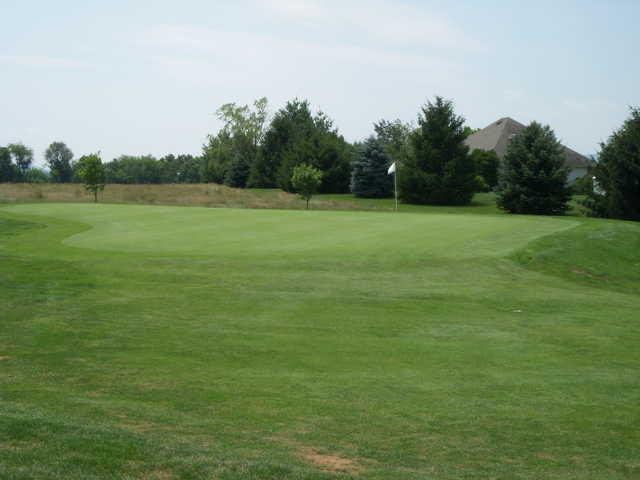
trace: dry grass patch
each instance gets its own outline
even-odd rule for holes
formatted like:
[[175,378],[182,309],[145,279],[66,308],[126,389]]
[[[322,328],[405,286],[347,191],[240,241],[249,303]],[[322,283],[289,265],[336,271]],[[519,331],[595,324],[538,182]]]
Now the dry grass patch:
[[[298,209],[305,209],[305,203],[296,195],[278,190],[264,190],[238,189],[216,184],[181,184],[135,185],[109,184],[99,196],[99,201],[106,203],[125,203],[241,208]],[[22,184],[2,183],[0,187],[0,201],[9,202],[92,202],[93,198],[81,184]],[[316,200],[312,201],[314,208],[329,209],[336,208],[337,203],[333,201]]]
[[332,473],[346,473],[352,475],[357,475],[363,472],[364,468],[359,463],[354,460],[343,457],[336,454],[321,453],[314,448],[306,447],[300,447],[299,452],[300,456],[310,463],[317,467],[321,470]]

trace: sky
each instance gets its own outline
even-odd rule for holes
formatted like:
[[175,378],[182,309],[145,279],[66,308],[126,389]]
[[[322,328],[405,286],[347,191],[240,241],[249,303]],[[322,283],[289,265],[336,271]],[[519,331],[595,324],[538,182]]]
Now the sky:
[[214,112],[224,103],[250,104],[259,97],[267,96],[272,114],[294,97],[307,99],[334,120],[335,125],[348,141],[362,140],[373,132],[373,123],[383,118],[415,122],[421,105],[439,95],[454,101],[456,111],[474,128],[481,128],[506,115],[526,124],[534,120],[551,126],[563,144],[589,155],[627,118],[630,106],[640,106],[640,64],[638,60],[640,0],[506,2],[502,1],[302,0],[169,0],[52,1],[0,0],[0,145],[20,141],[34,149],[36,163],[41,166],[47,144],[63,140],[78,156],[99,151],[106,162],[120,155],[183,153],[199,154],[208,133],[216,133],[221,125]]

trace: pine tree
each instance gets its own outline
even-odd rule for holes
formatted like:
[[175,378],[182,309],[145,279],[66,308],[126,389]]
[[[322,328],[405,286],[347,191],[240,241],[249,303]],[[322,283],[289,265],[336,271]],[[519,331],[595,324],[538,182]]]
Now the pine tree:
[[499,207],[512,213],[557,215],[566,212],[571,195],[567,182],[568,170],[564,165],[564,155],[562,146],[549,126],[543,126],[536,122],[533,122],[511,140],[504,158],[499,180],[497,202]]
[[383,142],[375,137],[369,137],[362,145],[358,146],[354,153],[352,164],[351,185],[351,190],[357,197],[370,198],[382,198],[391,196],[393,193],[393,179],[387,172],[391,162],[390,156],[386,153]]
[[606,143],[602,143],[598,163],[593,172],[596,179],[591,193],[584,203],[589,210],[591,215],[640,221],[640,108],[632,108],[630,116],[619,130],[613,133]]
[[411,148],[406,161],[400,165],[398,172],[399,197],[407,203],[461,205],[470,204],[476,189],[476,169],[473,161],[468,154],[468,148],[464,143],[466,136],[463,117],[455,115],[452,102],[437,96],[433,103],[429,102],[422,108],[422,114],[418,120],[418,129],[411,134],[410,141]]

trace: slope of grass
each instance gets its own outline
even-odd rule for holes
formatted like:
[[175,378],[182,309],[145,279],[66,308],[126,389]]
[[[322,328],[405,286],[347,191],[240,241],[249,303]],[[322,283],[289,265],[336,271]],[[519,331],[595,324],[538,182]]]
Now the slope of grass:
[[[638,225],[567,218],[360,212],[310,212],[41,203],[0,208],[0,479],[123,479],[218,478],[222,479],[435,478],[634,478],[640,474],[638,354],[640,297],[628,287],[635,281],[632,265]],[[606,268],[609,286],[571,276],[572,264],[592,272],[596,252]],[[572,249],[561,246],[584,237],[605,239]]]

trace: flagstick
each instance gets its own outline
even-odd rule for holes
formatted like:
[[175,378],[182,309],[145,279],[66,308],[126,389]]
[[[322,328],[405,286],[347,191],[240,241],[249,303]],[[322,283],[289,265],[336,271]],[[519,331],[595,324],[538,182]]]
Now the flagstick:
[[397,185],[397,165],[396,168],[394,172],[394,184],[395,204],[395,210],[393,211],[397,212],[398,210],[398,204]]

